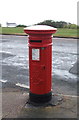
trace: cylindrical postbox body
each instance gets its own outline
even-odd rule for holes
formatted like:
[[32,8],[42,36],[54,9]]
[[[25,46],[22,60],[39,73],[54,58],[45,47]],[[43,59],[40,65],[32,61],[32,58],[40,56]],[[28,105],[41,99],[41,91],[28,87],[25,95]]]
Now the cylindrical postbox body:
[[36,26],[28,27],[24,29],[25,33],[29,34],[29,69],[30,85],[30,91],[29,98],[30,96],[30,101],[40,103],[49,102],[47,101],[51,100],[52,96],[51,87],[52,89],[52,34],[56,32],[57,29],[55,28],[43,25],[38,25]]

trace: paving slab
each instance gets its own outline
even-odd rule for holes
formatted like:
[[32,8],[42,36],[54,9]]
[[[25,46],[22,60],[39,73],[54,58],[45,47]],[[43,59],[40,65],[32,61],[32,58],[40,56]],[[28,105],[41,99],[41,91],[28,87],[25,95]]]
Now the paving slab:
[[17,118],[19,115],[22,108],[25,104],[27,99],[27,95],[24,94],[24,92],[19,90],[15,88],[13,90],[13,87],[11,91],[8,87],[8,89],[5,90],[7,91],[3,91],[2,96],[2,114],[3,118]]
[[77,118],[77,96],[61,95],[59,96],[62,97],[63,97],[62,103],[60,100],[59,104],[53,105],[49,105],[35,106],[31,104],[28,103],[29,97],[29,95],[27,91],[23,91],[18,89],[13,90],[12,88],[12,92],[8,87],[8,89],[6,92],[4,89],[2,96],[2,107],[3,111],[2,109],[3,118]]
[[32,105],[28,106],[29,105],[25,105],[25,107],[23,107],[21,113],[20,114],[20,118],[77,118],[77,98],[73,97],[75,98],[71,97],[68,96],[67,98],[67,95],[65,98],[64,96],[62,103],[55,106],[48,105],[46,106],[41,106],[37,107]]

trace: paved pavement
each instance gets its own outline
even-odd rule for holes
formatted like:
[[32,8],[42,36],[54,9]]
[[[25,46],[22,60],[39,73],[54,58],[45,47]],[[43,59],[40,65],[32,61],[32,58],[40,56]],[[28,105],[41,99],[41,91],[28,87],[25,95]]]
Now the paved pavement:
[[50,105],[36,106],[31,105],[27,103],[28,101],[28,93],[27,91],[23,91],[18,88],[19,89],[15,88],[14,89],[10,90],[12,89],[8,89],[6,93],[5,89],[3,92],[3,106],[2,104],[3,108],[2,106],[3,110],[3,118],[77,118],[77,97],[75,96],[68,96],[58,95],[63,98],[63,100],[58,102],[60,103],[55,106]]
[[[2,103],[3,113],[3,117],[18,117],[20,112],[21,116],[28,117],[32,115],[32,117],[35,117],[35,114],[33,114],[37,111],[38,114],[40,109],[41,109],[40,114],[39,113],[37,117],[45,117],[45,114],[47,114],[47,117],[51,116],[51,117],[55,116],[56,119],[56,110],[58,113],[58,117],[61,117],[61,114],[63,110],[61,105],[55,108],[56,107],[49,107],[49,109],[46,108],[45,113],[44,112],[44,107],[42,110],[40,107],[38,110],[35,108],[34,112],[32,107],[32,111],[29,115],[29,110],[28,106],[27,108],[24,107],[26,102],[28,98],[28,94],[29,82],[29,74],[28,69],[29,71],[28,62],[28,45],[27,36],[19,36],[7,35],[3,35],[1,40],[1,35],[0,38],[0,47],[1,48],[2,45],[2,50],[0,48],[0,54],[1,55],[2,53],[2,62],[0,58],[0,63],[2,64],[1,68],[2,66],[2,77],[0,81],[0,89],[2,84],[3,90],[3,94],[2,98],[3,104]],[[70,103],[67,100],[71,101],[70,107],[72,107],[72,108],[69,112],[68,110],[66,115],[65,116],[64,112],[66,112],[66,108],[63,113],[63,118],[64,117],[72,117],[75,115],[76,118],[77,110],[77,87],[78,83],[77,80],[79,80],[79,76],[72,72],[71,73],[69,72],[72,67],[73,67],[74,63],[76,63],[78,55],[77,50],[77,40],[75,39],[57,38],[53,38],[53,74],[52,72],[53,80],[53,92],[57,94],[68,95],[65,104],[65,106]],[[73,110],[73,104],[75,106],[74,113]],[[26,110],[28,114],[26,116],[25,108]],[[53,115],[52,113],[52,109],[54,113]],[[42,111],[43,113],[42,115],[41,113]],[[58,108],[58,112],[57,110]]]

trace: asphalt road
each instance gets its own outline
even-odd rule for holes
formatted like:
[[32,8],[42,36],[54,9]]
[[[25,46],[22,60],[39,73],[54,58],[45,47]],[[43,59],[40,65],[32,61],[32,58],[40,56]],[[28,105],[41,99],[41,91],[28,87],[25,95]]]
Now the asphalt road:
[[[20,36],[8,35],[4,35],[1,37],[0,35],[0,48],[2,47],[2,49],[0,49],[0,55],[2,57],[2,61],[0,58],[0,61],[2,69],[2,77],[0,80],[0,85],[1,87],[1,83],[3,88],[8,87],[12,87],[14,84],[16,87],[18,86],[26,88],[29,88],[29,67],[28,62],[29,58],[28,57],[28,41],[27,36]],[[52,48],[53,54],[53,62],[52,69],[53,67],[52,79],[53,87],[52,87],[54,92],[56,92],[66,94],[76,95],[77,93],[77,81],[79,77],[75,74],[70,73],[69,71],[73,66],[74,64],[77,60],[78,55],[77,52],[77,41],[76,39],[58,38],[53,38],[53,50]]]

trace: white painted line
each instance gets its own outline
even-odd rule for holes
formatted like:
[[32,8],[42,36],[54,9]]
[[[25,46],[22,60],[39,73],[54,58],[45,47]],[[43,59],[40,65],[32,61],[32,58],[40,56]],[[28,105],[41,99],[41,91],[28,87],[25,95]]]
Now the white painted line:
[[[16,83],[16,87],[17,86],[29,89],[29,86],[25,85],[26,84]],[[71,97],[75,98],[79,97],[79,96],[73,95],[69,95],[59,94],[57,93],[56,95],[58,95],[66,97]],[[1,78],[0,82],[5,83],[8,81],[6,80],[2,80]],[[55,95],[55,94],[56,93],[52,93],[52,95]]]
[[68,95],[60,94],[56,94],[58,95],[66,97],[71,97],[75,98],[79,97],[79,96],[73,95]]
[[[26,84],[17,83],[16,86],[17,86],[29,89],[29,86],[25,85]],[[79,96],[73,95],[69,95],[59,94],[55,94],[58,95],[66,97],[71,97],[75,98],[79,97]],[[55,95],[53,92],[52,95]]]
[[0,80],[0,82],[5,83],[8,81],[6,80]]
[[29,86],[25,85],[26,84],[17,83],[16,86],[23,87],[24,88],[28,88],[29,90]]

